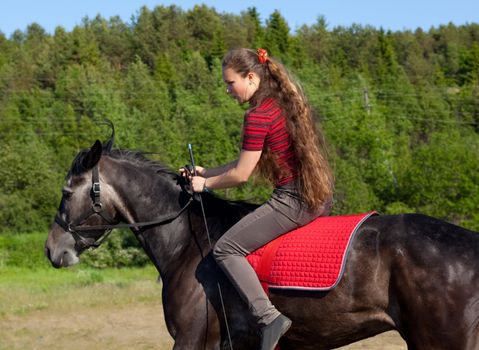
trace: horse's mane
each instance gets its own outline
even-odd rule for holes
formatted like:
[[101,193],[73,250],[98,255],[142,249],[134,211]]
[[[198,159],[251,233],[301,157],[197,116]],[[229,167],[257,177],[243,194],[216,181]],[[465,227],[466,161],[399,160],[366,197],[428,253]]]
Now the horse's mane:
[[[113,149],[110,151],[103,149],[102,156],[108,156],[115,159],[123,161],[148,170],[165,175],[171,176],[172,180],[185,184],[186,182],[184,178],[183,178],[169,167],[156,160],[149,159],[145,154],[145,152],[134,150]],[[235,208],[243,215],[258,206],[257,205],[244,201],[238,201],[225,199],[220,197],[213,193],[208,193],[202,196],[205,204],[212,208],[217,212],[222,212],[229,207],[230,209]],[[67,176],[74,175],[82,175],[87,169],[83,166],[83,162],[89,151],[88,149],[79,152],[73,161]],[[227,202],[228,206],[224,206]]]
[[[158,161],[152,160],[145,156],[145,152],[132,150],[113,149],[107,152],[104,148],[102,156],[108,156],[115,159],[122,160],[135,165],[146,169],[150,169],[156,172],[178,177],[179,175],[172,170],[172,169]],[[86,149],[79,152],[74,159],[67,176],[74,175],[80,175],[88,170],[83,165],[83,161],[90,150]]]
[[170,168],[157,160],[153,160],[144,155],[147,153],[140,151],[115,149],[110,152],[105,154],[115,159],[126,161],[130,163],[138,166],[143,168],[150,169],[158,173],[162,173],[168,175],[170,175],[176,178],[180,176]]

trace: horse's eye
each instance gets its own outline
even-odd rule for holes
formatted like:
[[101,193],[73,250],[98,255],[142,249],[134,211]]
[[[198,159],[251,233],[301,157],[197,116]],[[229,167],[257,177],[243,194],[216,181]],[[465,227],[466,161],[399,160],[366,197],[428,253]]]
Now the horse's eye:
[[70,200],[73,194],[73,192],[68,190],[62,190],[63,197],[68,200],[69,198]]
[[63,193],[63,197],[68,200],[71,199],[72,195],[72,193]]

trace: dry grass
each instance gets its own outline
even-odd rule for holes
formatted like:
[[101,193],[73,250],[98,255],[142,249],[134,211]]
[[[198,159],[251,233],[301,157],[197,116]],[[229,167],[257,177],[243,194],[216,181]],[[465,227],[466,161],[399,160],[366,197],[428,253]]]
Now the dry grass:
[[66,270],[30,270],[18,268],[0,269],[0,349],[154,349],[171,349],[172,341],[166,330],[163,318],[161,300],[161,285],[156,282],[157,274],[153,268],[98,271],[78,268]]

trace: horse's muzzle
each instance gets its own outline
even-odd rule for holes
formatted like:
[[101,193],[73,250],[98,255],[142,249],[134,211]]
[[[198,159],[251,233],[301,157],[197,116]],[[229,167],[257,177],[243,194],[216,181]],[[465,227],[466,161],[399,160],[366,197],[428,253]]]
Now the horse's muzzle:
[[75,241],[71,235],[65,232],[55,223],[49,233],[48,237],[45,243],[44,251],[45,255],[49,260],[53,267],[57,268],[66,267],[73,265],[79,262],[79,258],[75,249]]

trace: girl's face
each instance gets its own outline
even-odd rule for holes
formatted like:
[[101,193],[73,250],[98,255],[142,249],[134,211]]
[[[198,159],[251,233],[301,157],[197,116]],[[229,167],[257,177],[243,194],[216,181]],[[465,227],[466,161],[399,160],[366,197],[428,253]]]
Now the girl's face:
[[227,87],[226,88],[227,93],[233,98],[237,100],[239,103],[243,103],[249,101],[258,88],[260,80],[258,76],[253,72],[248,73],[244,78],[239,73],[235,72],[232,68],[227,68],[223,70],[223,79]]

